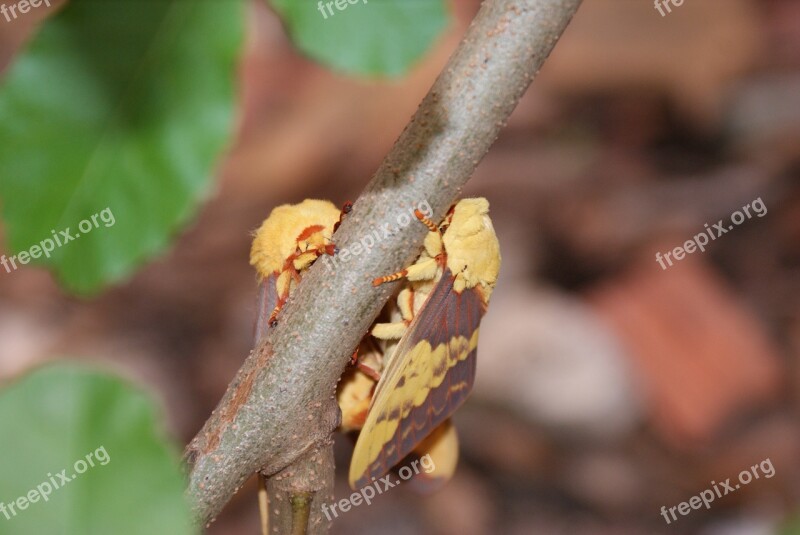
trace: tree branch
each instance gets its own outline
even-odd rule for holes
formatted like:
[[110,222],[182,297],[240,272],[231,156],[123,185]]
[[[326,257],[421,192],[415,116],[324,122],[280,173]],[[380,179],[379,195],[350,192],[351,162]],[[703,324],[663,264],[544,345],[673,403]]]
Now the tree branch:
[[[252,473],[260,471],[271,476],[287,470],[298,460],[305,464],[312,453],[326,450],[340,418],[334,390],[351,354],[393,291],[392,284],[373,289],[370,281],[376,276],[397,271],[412,262],[419,253],[425,232],[424,225],[406,225],[412,208],[426,201],[434,210],[434,220],[443,217],[486,152],[571,19],[582,0],[487,0],[436,82],[334,237],[340,250],[353,253],[347,258],[340,253],[336,263],[317,262],[307,273],[282,312],[279,325],[250,354],[215,411],[187,449],[186,457],[191,473],[187,492],[199,521],[210,521]],[[327,533],[327,522],[309,526],[309,533]],[[314,500],[311,518],[320,518],[320,500]],[[333,469],[323,476],[325,489],[333,482]],[[369,236],[375,247],[362,247]]]

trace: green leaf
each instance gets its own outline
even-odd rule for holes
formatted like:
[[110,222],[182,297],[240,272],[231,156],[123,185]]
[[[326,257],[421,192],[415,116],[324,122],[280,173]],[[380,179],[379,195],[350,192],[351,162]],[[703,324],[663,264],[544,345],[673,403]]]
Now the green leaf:
[[[15,252],[26,251],[66,229],[80,237],[33,261],[51,266],[64,286],[78,293],[91,293],[130,274],[138,264],[162,250],[176,231],[190,219],[208,190],[215,163],[229,139],[232,127],[236,62],[243,36],[244,10],[240,0],[112,0],[71,0],[41,31],[14,64],[0,89],[0,197],[10,245]],[[85,220],[84,229],[92,231],[82,233],[77,226]],[[0,274],[13,273],[11,263]],[[96,216],[107,208],[105,221]]]
[[[399,76],[405,74],[431,46],[448,22],[448,14],[444,0],[323,0],[270,0],[271,4],[283,19],[294,42],[303,52],[334,69],[353,74],[376,76]],[[345,8],[340,10],[337,5]]]
[[[0,508],[0,533],[10,535],[50,534],[55,535],[149,535],[156,534],[185,535],[193,533],[188,505],[183,497],[184,483],[176,451],[161,434],[155,407],[148,397],[117,378],[76,366],[58,365],[42,368],[0,391],[0,421],[3,427],[0,448]],[[70,481],[66,483],[57,475],[65,469]],[[19,498],[27,499],[32,499],[20,509]]]

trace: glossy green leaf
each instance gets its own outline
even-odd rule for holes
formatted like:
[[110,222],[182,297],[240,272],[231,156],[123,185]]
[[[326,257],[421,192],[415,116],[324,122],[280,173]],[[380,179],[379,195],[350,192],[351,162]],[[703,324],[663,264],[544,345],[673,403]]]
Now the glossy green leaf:
[[423,55],[432,45],[448,23],[448,13],[444,0],[309,0],[269,0],[284,21],[295,44],[306,54],[332,68],[348,73],[373,76],[397,76],[405,74]]
[[184,482],[176,449],[162,436],[160,421],[153,403],[147,396],[115,377],[76,366],[60,365],[43,368],[0,390],[0,420],[2,427],[0,448],[0,533],[10,535],[46,534],[51,535],[150,535],[155,534],[186,535],[195,532],[191,526],[189,509],[183,497]]
[[[244,20],[241,0],[70,0],[66,7],[46,23],[0,82],[0,199],[9,242],[15,252],[26,251],[40,257],[32,261],[49,265],[67,288],[80,293],[91,293],[130,274],[137,265],[166,247],[171,237],[188,221],[207,194],[217,160],[230,139],[234,118],[236,60],[241,48]],[[42,250],[55,235],[65,241],[64,229],[77,238],[44,255]],[[19,257],[0,274],[13,276],[13,266],[22,267]],[[96,215],[108,208],[104,221]]]

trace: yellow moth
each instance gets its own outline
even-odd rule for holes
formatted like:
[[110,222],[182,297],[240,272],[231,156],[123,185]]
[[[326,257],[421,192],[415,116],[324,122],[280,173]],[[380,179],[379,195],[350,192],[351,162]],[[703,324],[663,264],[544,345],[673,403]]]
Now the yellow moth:
[[[250,255],[250,264],[255,267],[257,272],[264,283],[264,289],[259,307],[258,329],[276,321],[279,312],[288,299],[289,295],[301,278],[300,273],[309,267],[322,254],[334,255],[335,248],[331,241],[332,236],[343,214],[349,212],[350,202],[341,211],[331,201],[307,199],[295,205],[286,204],[274,208],[255,233]],[[266,319],[263,313],[266,309],[271,313]]]
[[390,343],[386,350],[380,379],[376,386],[352,457],[349,480],[353,489],[362,487],[384,474],[420,445],[435,450],[438,445],[444,450],[458,449],[455,433],[449,423],[431,438],[431,442],[423,443],[466,399],[474,381],[479,324],[497,280],[500,264],[499,244],[488,214],[489,204],[483,197],[458,201],[439,226],[417,211],[416,215],[429,229],[422,254],[413,265],[395,274],[375,279],[374,285],[405,279],[407,284],[398,295],[399,321],[374,325],[372,336]]

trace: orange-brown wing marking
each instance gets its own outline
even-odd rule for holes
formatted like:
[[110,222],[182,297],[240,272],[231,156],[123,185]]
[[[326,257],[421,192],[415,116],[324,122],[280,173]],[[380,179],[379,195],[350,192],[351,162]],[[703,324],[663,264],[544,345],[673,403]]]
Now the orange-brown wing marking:
[[[479,290],[473,288],[465,290],[460,294],[453,290],[453,276],[447,269],[409,327],[408,331],[399,344],[386,375],[398,377],[377,387],[371,410],[388,409],[377,416],[376,427],[383,421],[401,418],[392,437],[386,437],[380,452],[365,472],[356,480],[355,487],[359,488],[384,474],[407,455],[464,402],[472,387],[475,374],[477,349],[470,350],[466,356],[459,358],[457,354],[469,347],[462,344],[453,344],[454,339],[471,340],[478,328],[486,307]],[[403,366],[404,356],[423,342],[427,342],[433,350],[444,344],[446,354],[432,375],[445,377],[439,386],[427,385],[430,389],[424,401],[418,406],[413,406],[413,398],[397,393],[406,383],[419,377],[414,368],[391,370],[395,366]]]
[[296,239],[297,243],[308,239],[316,233],[324,231],[325,227],[324,225],[312,225],[307,227],[300,233]]

